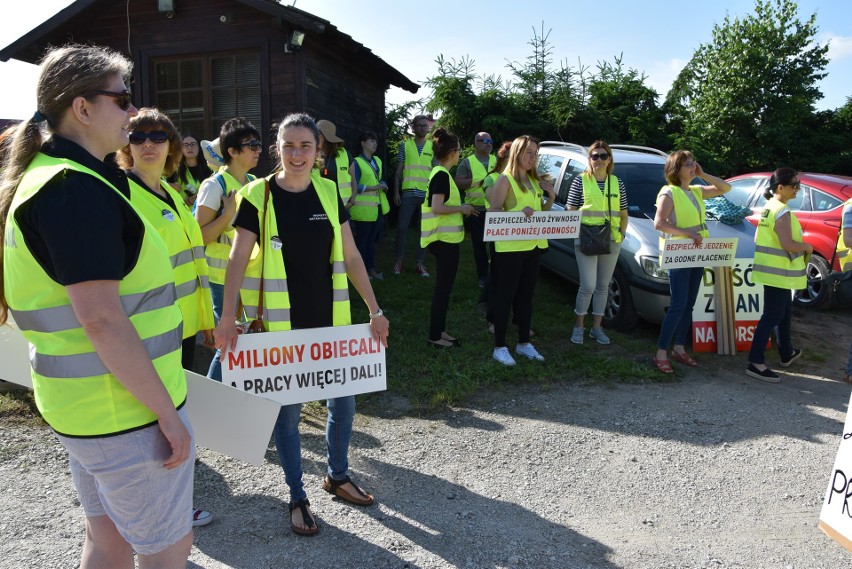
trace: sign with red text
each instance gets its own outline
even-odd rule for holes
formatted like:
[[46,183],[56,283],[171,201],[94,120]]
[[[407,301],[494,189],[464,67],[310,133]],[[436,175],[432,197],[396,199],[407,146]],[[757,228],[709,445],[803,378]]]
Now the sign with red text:
[[[741,258],[733,263],[732,272],[735,318],[735,327],[734,334],[737,351],[749,351],[755,328],[762,314],[763,288],[759,283],[755,283],[751,278],[753,260]],[[715,307],[715,277],[712,268],[705,268],[698,294],[693,310],[693,346],[695,352],[717,352],[717,333]]]
[[690,239],[666,239],[660,260],[660,267],[663,269],[726,266],[734,267],[738,238],[707,238],[702,240],[701,244],[697,245]]
[[485,219],[484,241],[501,241],[543,239],[569,239],[579,237],[580,222],[582,215],[580,211],[538,211],[528,218],[522,211],[514,212],[486,212]]
[[852,502],[852,452],[852,397],[850,397],[846,418],[842,434],[839,438],[839,445],[834,464],[829,479],[819,520],[819,528],[830,537],[852,552]]
[[244,334],[238,337],[236,348],[222,356],[223,383],[240,390],[285,404],[294,404],[385,390],[387,372],[384,346],[374,338],[369,324],[251,334]]

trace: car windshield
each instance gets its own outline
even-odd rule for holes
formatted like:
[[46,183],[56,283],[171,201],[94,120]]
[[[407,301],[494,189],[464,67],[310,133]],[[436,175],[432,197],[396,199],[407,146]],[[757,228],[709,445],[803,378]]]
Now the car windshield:
[[625,186],[630,209],[638,208],[641,212],[653,218],[657,194],[666,183],[663,164],[633,163],[622,163],[616,162],[614,172],[623,182]]

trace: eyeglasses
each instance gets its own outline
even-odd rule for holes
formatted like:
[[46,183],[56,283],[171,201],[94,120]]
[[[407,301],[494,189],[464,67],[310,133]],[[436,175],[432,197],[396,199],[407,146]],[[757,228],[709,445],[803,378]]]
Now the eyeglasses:
[[687,161],[681,166],[683,167],[690,168],[694,166],[696,162],[692,161]]
[[189,149],[197,147],[199,145],[195,142],[190,142],[188,143],[183,143],[183,147]]
[[263,147],[261,142],[256,140],[250,140],[252,141],[240,143],[240,147],[248,147],[252,151],[260,151]]
[[420,124],[414,124],[413,126],[416,128],[427,128],[429,127],[428,123],[422,123]]
[[94,90],[93,94],[103,95],[114,98],[117,104],[122,111],[127,111],[131,103],[131,93],[128,89],[121,92],[114,92],[103,90]]
[[785,185],[797,190],[800,189],[801,185],[800,181],[795,181],[797,182],[793,182]]
[[604,152],[605,153],[596,153],[590,154],[590,158],[592,161],[605,160],[609,159],[610,155],[608,153]]
[[159,130],[148,132],[140,131],[133,131],[129,133],[129,143],[135,145],[141,145],[148,139],[150,139],[152,143],[159,144],[166,143],[169,139],[168,133],[164,131]]
[[484,144],[493,144],[494,141],[491,139],[482,139],[477,141],[478,142],[480,142]]

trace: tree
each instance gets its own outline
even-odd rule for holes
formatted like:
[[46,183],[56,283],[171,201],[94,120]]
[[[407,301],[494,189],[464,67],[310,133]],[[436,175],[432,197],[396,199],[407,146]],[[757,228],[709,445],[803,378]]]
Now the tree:
[[700,46],[675,82],[665,106],[670,118],[683,121],[684,130],[675,137],[675,145],[690,148],[713,170],[731,174],[758,169],[771,169],[781,164],[795,164],[801,134],[813,115],[815,102],[822,96],[815,83],[825,76],[827,46],[816,44],[815,13],[803,23],[798,17],[798,6],[791,0],[756,0],[754,13],[741,19],[726,16],[722,24],[713,27],[711,42]]

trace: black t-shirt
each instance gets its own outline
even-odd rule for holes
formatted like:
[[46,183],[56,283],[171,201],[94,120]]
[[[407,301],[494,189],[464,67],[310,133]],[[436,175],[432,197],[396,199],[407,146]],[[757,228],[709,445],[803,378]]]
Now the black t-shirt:
[[[127,202],[112,189],[93,176],[73,171],[66,171],[65,175],[58,176],[51,180],[32,198],[18,208],[15,216],[28,247],[41,266],[52,279],[64,286],[96,280],[122,280],[135,266],[141,248],[144,226]],[[101,175],[129,198],[129,186],[125,174],[113,164],[100,161],[76,143],[55,135],[40,150],[51,157],[69,159],[91,169]]]
[[[323,162],[323,166],[320,170],[321,177],[331,180],[336,184],[338,183],[338,175],[336,159],[339,149],[333,155],[324,156]],[[348,160],[347,165],[351,164],[353,159],[348,150],[344,149]]]
[[[292,329],[300,329],[333,326],[332,309],[333,298],[332,289],[332,270],[330,262],[333,237],[333,230],[312,183],[305,192],[295,193],[286,191],[279,187],[273,178],[270,187],[270,199],[275,212],[285,269],[291,306],[290,313]],[[234,224],[259,236],[260,230],[257,208],[248,200],[243,199],[240,205]],[[349,214],[338,197],[338,215],[341,225],[349,220]],[[264,236],[265,240],[276,236]]]
[[427,203],[431,206],[433,195],[444,195],[443,203],[446,203],[450,196],[450,177],[448,173],[443,171],[439,171],[433,176],[429,182],[427,198]]

